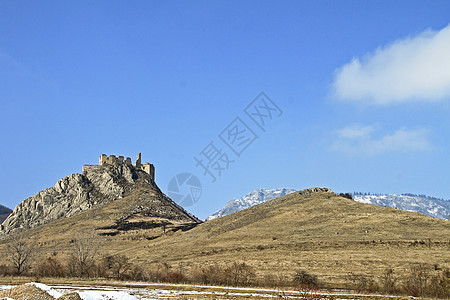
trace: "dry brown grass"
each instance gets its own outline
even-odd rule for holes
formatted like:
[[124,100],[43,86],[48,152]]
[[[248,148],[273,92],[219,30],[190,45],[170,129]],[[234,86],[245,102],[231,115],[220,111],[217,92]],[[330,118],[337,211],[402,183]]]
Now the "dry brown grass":
[[[188,231],[176,230],[182,223],[171,220],[164,233],[162,227],[146,229],[123,231],[114,236],[102,236],[102,253],[108,255],[117,254],[126,255],[133,261],[150,270],[156,270],[164,263],[168,264],[171,270],[188,274],[200,266],[238,262],[245,262],[255,269],[258,280],[285,276],[287,283],[300,268],[318,276],[319,282],[330,287],[348,287],[349,274],[366,276],[379,280],[386,268],[392,268],[398,276],[406,275],[413,266],[420,265],[425,266],[433,272],[436,267],[450,269],[450,221],[436,219],[420,214],[359,203],[332,193],[319,192],[306,195],[294,193],[230,215],[203,223]],[[114,225],[128,207],[132,207],[138,199],[127,197],[102,207],[96,208],[31,231],[32,235],[38,238],[43,255],[54,254],[58,259],[65,260],[71,247],[71,241],[77,233],[95,228],[98,233],[107,231],[97,229]],[[137,215],[128,221],[163,222],[168,220]],[[0,251],[6,250],[2,244]]]

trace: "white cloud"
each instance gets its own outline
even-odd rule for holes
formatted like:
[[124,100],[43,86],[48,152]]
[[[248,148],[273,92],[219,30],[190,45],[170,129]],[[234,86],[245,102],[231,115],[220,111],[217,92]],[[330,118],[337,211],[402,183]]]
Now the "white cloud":
[[375,125],[367,126],[354,125],[352,126],[346,127],[337,131],[339,137],[344,138],[351,138],[349,139],[362,138],[360,139],[367,138],[375,129]]
[[399,152],[422,151],[427,151],[433,149],[432,145],[428,140],[428,132],[424,129],[407,129],[403,128],[387,134],[376,137],[373,136],[377,126],[374,125],[368,126],[353,125],[336,131],[337,138],[330,148],[333,150],[343,152],[349,154],[375,155],[387,152]]
[[437,101],[450,98],[450,24],[439,31],[428,30],[416,36],[398,40],[384,47],[379,48],[373,53],[368,53],[362,58],[355,58],[337,70],[333,84],[334,93],[336,97],[343,100],[367,102],[373,104],[386,104],[410,101]]

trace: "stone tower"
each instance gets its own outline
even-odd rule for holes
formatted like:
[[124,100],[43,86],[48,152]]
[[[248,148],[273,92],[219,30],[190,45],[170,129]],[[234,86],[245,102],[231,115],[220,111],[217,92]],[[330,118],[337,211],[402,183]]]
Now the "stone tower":
[[104,165],[102,164],[107,163],[107,160],[108,158],[106,154],[102,154],[99,158],[99,165]]
[[137,158],[135,165],[137,168],[141,168],[142,164],[141,163],[141,153],[138,153]]

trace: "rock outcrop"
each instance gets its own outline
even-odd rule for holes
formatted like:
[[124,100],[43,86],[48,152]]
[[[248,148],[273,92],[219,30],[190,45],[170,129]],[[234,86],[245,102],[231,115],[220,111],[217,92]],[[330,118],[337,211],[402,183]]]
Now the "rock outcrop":
[[88,168],[83,168],[83,174],[73,174],[62,179],[57,182],[54,187],[48,188],[25,200],[17,206],[4,222],[2,223],[0,233],[7,234],[12,232],[39,226],[61,218],[70,217],[82,211],[88,210],[96,206],[107,204],[119,199],[123,198],[137,191],[145,193],[150,191],[154,194],[156,193],[162,202],[172,207],[171,216],[178,214],[191,218],[194,222],[199,220],[191,216],[161,192],[154,182],[152,177],[146,172],[132,165],[124,163],[114,165],[106,164],[99,166],[92,166]]

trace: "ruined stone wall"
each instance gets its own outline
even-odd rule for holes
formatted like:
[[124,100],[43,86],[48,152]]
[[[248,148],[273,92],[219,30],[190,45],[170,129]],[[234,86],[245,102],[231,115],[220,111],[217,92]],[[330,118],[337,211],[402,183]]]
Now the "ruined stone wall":
[[100,166],[107,162],[107,156],[106,154],[102,154],[99,159],[99,164]]
[[141,153],[138,153],[136,163],[136,167],[140,169],[142,167],[141,162]]
[[[111,155],[107,156],[106,154],[102,154],[99,158],[99,166],[91,165],[84,165],[82,170],[84,172],[93,168],[103,166],[101,165],[107,164],[117,166],[123,164],[129,165],[133,167],[132,162],[130,157],[119,156]],[[151,177],[154,182],[155,170],[154,165],[147,162],[142,165],[141,158],[141,152],[137,156],[136,162],[134,166],[138,169],[144,171],[151,176]]]
[[108,164],[114,165],[118,165],[124,163],[129,164],[127,165],[132,165],[131,160],[132,159],[128,157],[120,156],[116,157],[115,155],[111,155],[107,156],[106,154],[102,154],[99,158],[99,165]]
[[83,175],[87,173],[88,171],[93,170],[97,170],[101,168],[101,165],[83,165],[82,168],[82,173]]
[[153,181],[155,178],[154,179],[155,170],[154,165],[147,162],[145,163],[144,163],[142,167],[144,171],[150,175]]

